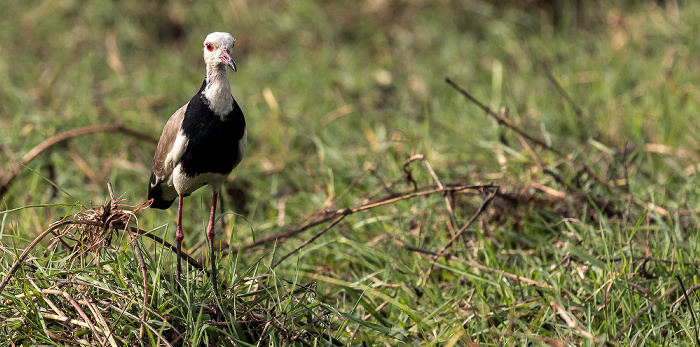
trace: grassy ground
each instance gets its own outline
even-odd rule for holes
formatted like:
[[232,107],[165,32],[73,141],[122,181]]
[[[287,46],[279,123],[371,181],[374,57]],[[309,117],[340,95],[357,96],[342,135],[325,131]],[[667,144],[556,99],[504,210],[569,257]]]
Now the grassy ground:
[[[697,165],[700,92],[698,88],[700,6],[688,1],[680,8],[639,1],[566,8],[557,28],[543,9],[519,3],[497,5],[479,1],[266,2],[119,2],[33,2],[9,0],[0,5],[0,166],[2,277],[9,280],[0,302],[0,337],[17,345],[133,344],[160,345],[517,345],[697,345],[696,321],[699,255]],[[176,211],[142,210],[154,144],[168,116],[195,93],[203,77],[200,42],[211,31],[229,31],[238,39],[233,54],[240,72],[229,74],[233,93],[246,114],[249,130],[248,154],[224,188],[224,205],[217,225],[222,315],[217,322],[209,276],[190,266],[180,291],[173,280],[174,256],[165,242],[173,242]],[[204,189],[185,200],[185,247],[192,257],[208,266],[205,230],[211,193]],[[144,297],[143,277],[129,235],[118,229],[127,224],[161,238],[140,237],[149,295]],[[55,135],[88,126],[107,124],[114,127],[56,143],[34,156],[36,146]],[[108,199],[107,180],[123,203],[110,220],[99,208]],[[30,250],[29,244],[57,220],[67,221]],[[105,219],[116,225],[111,244],[101,242],[110,230]],[[13,273],[12,264],[26,248],[26,256]]]

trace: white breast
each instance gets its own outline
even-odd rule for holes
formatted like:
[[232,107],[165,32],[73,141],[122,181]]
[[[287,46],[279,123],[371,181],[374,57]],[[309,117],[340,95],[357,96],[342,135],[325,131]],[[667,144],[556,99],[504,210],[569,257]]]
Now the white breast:
[[206,173],[188,177],[182,170],[182,166],[178,164],[173,171],[172,178],[173,185],[179,194],[188,195],[205,185],[209,185],[213,191],[218,191],[223,183],[230,174]]

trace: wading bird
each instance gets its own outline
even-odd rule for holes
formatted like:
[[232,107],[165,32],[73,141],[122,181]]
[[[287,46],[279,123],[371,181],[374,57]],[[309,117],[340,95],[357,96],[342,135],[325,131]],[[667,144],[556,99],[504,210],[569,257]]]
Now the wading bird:
[[182,273],[181,262],[181,249],[184,236],[182,229],[182,219],[183,199],[201,187],[207,185],[211,187],[213,194],[208,226],[206,231],[209,245],[212,281],[215,294],[218,298],[217,273],[215,266],[214,239],[214,221],[219,190],[222,184],[244,156],[247,142],[247,133],[244,115],[232,95],[226,72],[227,67],[237,72],[237,66],[231,56],[235,40],[229,33],[215,32],[208,35],[204,41],[203,55],[206,66],[206,76],[199,90],[189,102],[177,110],[166,123],[158,143],[153,162],[147,198],[152,199],[151,207],[159,209],[168,209],[178,198],[178,213],[176,233],[177,255],[177,278],[178,284]]

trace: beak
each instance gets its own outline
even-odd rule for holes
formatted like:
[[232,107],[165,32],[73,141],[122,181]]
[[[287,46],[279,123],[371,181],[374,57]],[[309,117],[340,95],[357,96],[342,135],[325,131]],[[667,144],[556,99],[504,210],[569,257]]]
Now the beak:
[[224,51],[219,57],[222,62],[231,68],[235,72],[237,72],[237,67],[235,62],[228,51]]

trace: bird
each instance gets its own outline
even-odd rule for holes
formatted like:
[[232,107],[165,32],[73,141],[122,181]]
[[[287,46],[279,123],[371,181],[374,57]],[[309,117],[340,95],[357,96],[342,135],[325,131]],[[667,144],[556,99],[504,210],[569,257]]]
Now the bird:
[[230,55],[236,41],[231,34],[224,32],[214,32],[206,36],[203,45],[203,56],[206,67],[206,75],[198,92],[183,106],[173,113],[165,125],[155,151],[148,190],[148,198],[151,203],[150,207],[164,210],[170,207],[178,199],[178,211],[176,233],[177,261],[177,282],[179,287],[182,270],[181,264],[182,244],[184,237],[182,226],[183,199],[205,185],[209,186],[213,193],[208,225],[206,231],[209,246],[212,282],[215,296],[219,297],[216,277],[214,245],[214,225],[217,201],[221,186],[245,155],[247,143],[247,130],[244,114],[231,93],[231,89],[226,72],[228,67],[237,73],[237,65]]

